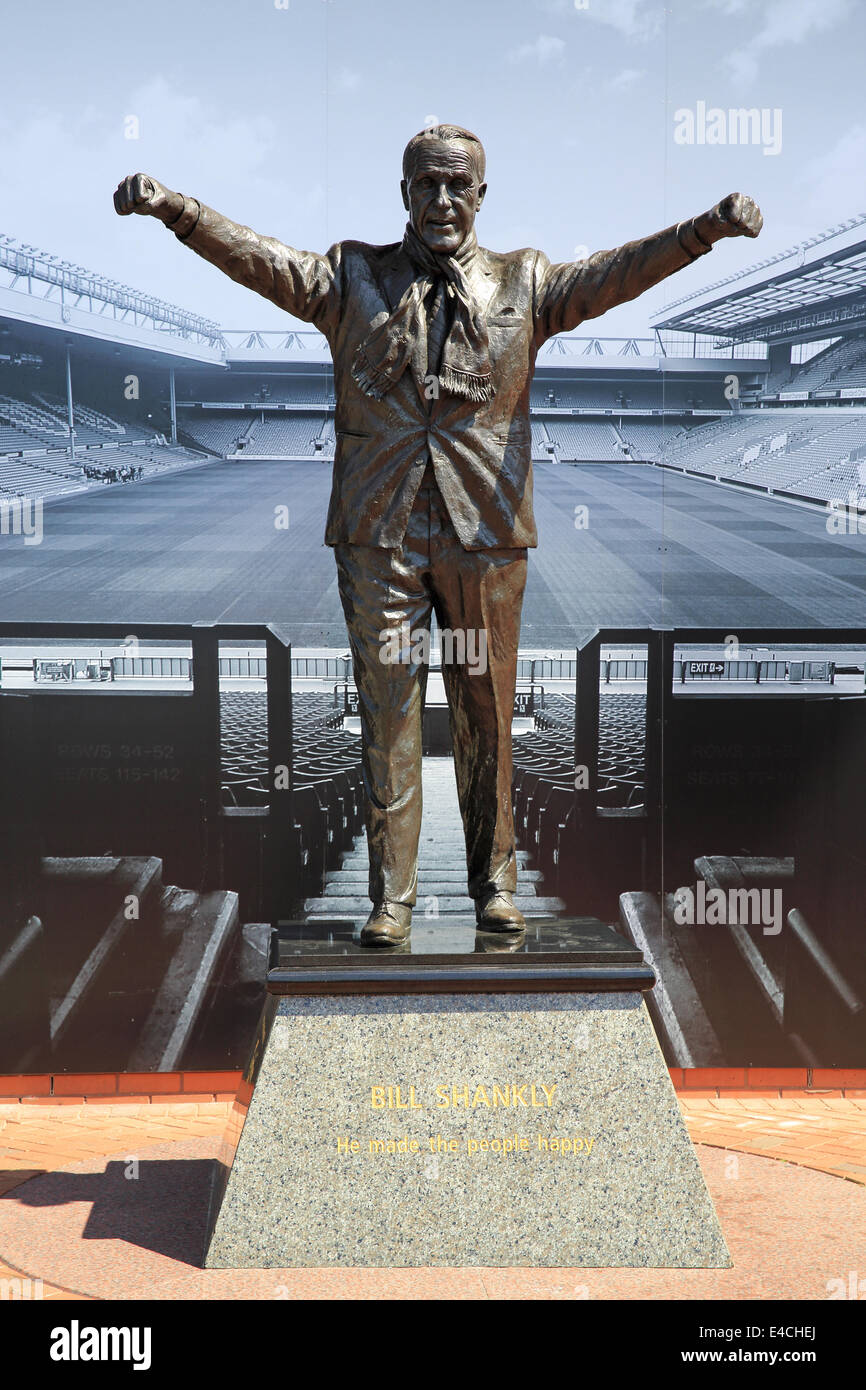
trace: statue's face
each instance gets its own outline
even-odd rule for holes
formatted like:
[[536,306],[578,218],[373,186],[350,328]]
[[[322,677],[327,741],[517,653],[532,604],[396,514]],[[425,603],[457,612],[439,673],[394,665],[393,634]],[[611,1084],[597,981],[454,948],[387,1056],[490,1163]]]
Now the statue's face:
[[486,191],[486,183],[480,182],[475,160],[468,147],[456,141],[430,141],[418,147],[410,177],[401,183],[403,202],[410,214],[410,222],[419,237],[434,251],[441,254],[450,254],[456,251],[471,230]]

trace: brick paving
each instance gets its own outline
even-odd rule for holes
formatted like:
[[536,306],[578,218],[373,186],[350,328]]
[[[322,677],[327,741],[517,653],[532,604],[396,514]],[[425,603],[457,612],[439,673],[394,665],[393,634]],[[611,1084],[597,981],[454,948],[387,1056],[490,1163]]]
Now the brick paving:
[[[232,1107],[230,1102],[173,1101],[168,1103],[115,1102],[108,1104],[96,1100],[88,1102],[0,1104],[0,1197],[29,1179],[91,1157],[116,1153],[128,1142],[130,1151],[166,1139],[222,1136]],[[88,1297],[44,1282],[41,1293],[44,1299],[84,1299]],[[0,1280],[18,1278],[23,1273],[37,1279],[38,1273],[20,1270],[6,1263],[0,1250]]]
[[[866,1187],[866,1097],[841,1097],[836,1094],[761,1097],[751,1093],[739,1096],[679,1095],[682,1111],[706,1170],[719,1174],[720,1155],[708,1162],[707,1151],[728,1150],[751,1156],[746,1176],[757,1192],[766,1192],[768,1218],[790,1244],[792,1223],[809,1249],[811,1220],[826,1227],[828,1205],[840,1204],[840,1240],[860,1218],[859,1196],[851,1186],[828,1187],[826,1178],[797,1177],[793,1169],[811,1170]],[[87,1177],[105,1168],[104,1161],[151,1152],[165,1158],[176,1147],[179,1159],[213,1153],[232,1112],[228,1101],[132,1101],[56,1103],[41,1101],[0,1105],[0,1199],[32,1179],[67,1168]],[[517,1269],[490,1271],[449,1271],[446,1297],[488,1298],[637,1297],[724,1297],[731,1288],[731,1272],[685,1271],[570,1271]],[[443,1270],[296,1270],[280,1274],[280,1297],[443,1297]],[[273,1281],[273,1271],[199,1271],[183,1260],[176,1263],[176,1278],[154,1285],[166,1296],[221,1298],[270,1296],[260,1280]],[[794,1297],[795,1292],[777,1293],[785,1259],[774,1269],[749,1267],[748,1243],[739,1231],[731,1249],[741,1279],[751,1274],[752,1282],[740,1292],[748,1297]],[[24,1269],[6,1261],[0,1244],[0,1280],[39,1279],[39,1261],[52,1265],[36,1240]],[[38,1295],[46,1299],[85,1299],[92,1296],[44,1279]],[[124,1242],[115,1240],[118,1283],[110,1287],[123,1288]],[[93,1244],[74,1232],[67,1238],[82,1247]],[[45,1247],[50,1251],[57,1236],[48,1230]],[[56,1212],[38,1218],[48,1226]],[[806,1297],[823,1297],[820,1287]]]
[[678,1096],[693,1141],[797,1164],[866,1185],[866,1098],[840,1097],[834,1094],[784,1097],[757,1097],[753,1094],[739,1097],[698,1097],[691,1093]]

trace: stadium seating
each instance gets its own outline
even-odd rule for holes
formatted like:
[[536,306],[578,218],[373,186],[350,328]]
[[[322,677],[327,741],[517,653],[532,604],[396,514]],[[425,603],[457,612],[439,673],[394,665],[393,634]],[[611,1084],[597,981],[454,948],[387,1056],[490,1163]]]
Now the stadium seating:
[[27,497],[45,499],[98,486],[102,483],[128,480],[200,461],[201,456],[184,447],[170,446],[154,427],[131,416],[123,423],[87,402],[74,398],[75,440],[75,459],[70,458],[65,399],[42,389],[28,390],[26,381],[13,368],[0,370],[0,498]]
[[820,500],[847,495],[847,488],[858,485],[859,476],[854,456],[866,447],[866,416],[862,411],[834,409],[784,409],[741,411],[725,419],[672,437],[656,455],[657,461],[672,467],[737,481],[772,490],[788,491]]
[[685,413],[695,409],[706,410],[723,410],[725,406],[721,379],[710,376],[698,383],[675,381],[666,376],[656,376],[647,381],[630,381],[613,374],[608,381],[568,379],[562,373],[562,379],[533,381],[530,399],[532,411],[575,409],[602,411],[616,413],[621,410],[663,411],[671,414]]
[[[535,714],[535,730],[513,738],[514,773],[512,795],[517,842],[533,856],[552,892],[563,893],[567,865],[560,851],[567,842],[575,804],[574,737],[575,703],[572,695],[546,693],[543,709]],[[633,815],[644,809],[644,753],[646,706],[644,694],[603,692],[600,696],[597,803],[600,814]]]
[[326,442],[323,450],[316,450],[314,442],[322,437],[325,424],[325,416],[317,414],[299,414],[261,417],[255,421],[243,451],[245,455],[256,457],[314,457],[317,452],[325,452],[328,447]]
[[184,413],[182,420],[184,434],[210,452],[219,456],[227,456],[234,453],[239,439],[246,433],[254,417],[248,414],[221,411],[210,413]]
[[863,334],[843,338],[793,371],[789,369],[786,379],[776,385],[777,391],[828,391],[847,386],[863,385],[866,374],[866,338]]
[[680,423],[670,422],[662,420],[639,420],[632,417],[625,417],[619,427],[621,433],[629,444],[633,459],[651,461],[656,459],[666,443],[684,433],[684,426]]
[[549,446],[551,441],[545,426],[542,422],[533,419],[531,423],[532,439],[532,459],[538,461],[548,460],[553,457],[553,453]]
[[81,485],[80,470],[64,464],[62,456],[55,460],[24,459],[0,457],[0,498],[16,497],[45,498],[75,489]]
[[[293,695],[293,801],[300,897],[316,896],[323,891],[325,873],[339,863],[340,855],[361,831],[363,815],[360,738],[342,730],[342,715],[335,711],[331,696],[314,692],[298,692]],[[221,697],[223,803],[229,806],[265,806],[268,802],[267,767],[267,700],[264,691],[223,691]]]
[[[324,370],[318,375],[291,376],[279,377],[272,374],[255,385],[254,389],[246,385],[242,388],[244,395],[234,395],[236,399],[251,401],[327,406],[333,403],[333,389],[330,371],[325,374]],[[239,385],[234,386],[235,393],[239,390]]]
[[545,422],[549,437],[557,446],[560,459],[564,461],[620,461],[627,456],[613,427],[607,422],[590,420],[572,421],[551,419]]
[[54,446],[68,434],[66,420],[29,399],[3,394],[0,398],[0,416],[18,429],[32,436],[42,444],[48,446]]
[[[87,442],[84,438],[85,433],[94,436],[97,442],[102,442],[107,437],[127,437],[127,427],[107,415],[76,399],[74,403],[74,419],[77,442]],[[65,426],[67,406],[65,399],[41,391],[33,392],[33,401],[42,406]]]

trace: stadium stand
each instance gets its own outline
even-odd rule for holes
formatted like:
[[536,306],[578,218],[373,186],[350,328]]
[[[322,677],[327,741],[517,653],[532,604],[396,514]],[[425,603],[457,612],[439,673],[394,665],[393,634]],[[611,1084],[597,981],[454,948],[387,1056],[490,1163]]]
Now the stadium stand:
[[183,433],[211,453],[221,457],[228,457],[235,453],[239,441],[248,430],[254,419],[253,415],[230,412],[203,413],[196,412],[183,415]]
[[[106,436],[126,436],[128,427],[76,399],[74,406],[74,414],[76,434],[80,439],[82,428],[88,429],[100,441]],[[58,396],[52,396],[42,392],[33,392],[33,398],[36,403],[43,406],[65,426],[66,401]]]
[[622,419],[618,427],[621,434],[627,441],[633,459],[651,461],[657,459],[667,443],[685,433],[684,425],[678,422],[669,422],[658,420],[637,420],[630,416]]
[[[542,708],[534,713],[535,730],[513,738],[514,768],[512,798],[518,844],[531,854],[551,892],[564,896],[569,891],[568,868],[568,840],[573,831],[575,779],[574,772],[574,739],[575,703],[573,695],[546,692]],[[644,811],[644,751],[646,700],[643,694],[621,692],[600,694],[597,807],[600,814],[634,816]]]
[[68,492],[81,486],[80,470],[69,464],[64,463],[62,457],[50,462],[34,458],[5,458],[0,455],[0,497],[47,497]]
[[866,445],[866,411],[851,409],[780,409],[749,410],[670,438],[655,458],[665,466],[825,501],[831,497],[842,497],[858,482],[857,458]]
[[37,447],[44,449],[44,442],[25,430],[9,423],[0,423],[0,453],[22,452]]
[[534,419],[531,421],[532,441],[532,458],[536,461],[546,461],[554,457],[553,451],[550,447],[551,440],[545,425],[542,421]]
[[[261,380],[254,386],[244,385],[244,400],[266,403],[281,403],[329,406],[334,404],[334,398],[330,370],[326,375],[324,371],[318,375],[306,375],[287,378],[273,375]],[[252,388],[251,394],[247,394]]]
[[844,388],[852,388],[866,385],[866,335],[855,335],[840,340],[816,355],[796,370],[788,372],[781,381],[774,381],[772,392],[769,383],[765,395],[784,394],[786,390],[798,392],[828,392]]
[[30,390],[22,374],[3,370],[0,379],[5,390],[0,395],[0,497],[40,497],[45,500],[103,484],[136,479],[200,461],[202,456],[190,448],[169,445],[152,423],[145,423],[131,415],[124,422],[89,403],[74,399],[75,457],[71,457],[65,398],[41,389]]
[[326,421],[324,415],[304,414],[293,414],[255,419],[242,450],[245,456],[258,457],[312,457],[324,451],[324,447],[316,448],[316,441],[321,441]]
[[65,423],[43,407],[25,399],[16,399],[10,396],[0,396],[0,421],[10,427],[27,441],[20,446],[24,448],[39,448],[56,447],[68,437],[68,430]]
[[[293,699],[293,803],[299,874],[298,897],[318,896],[324,891],[325,873],[339,864],[339,859],[362,829],[363,815],[360,738],[342,730],[342,713],[336,714],[331,696],[315,692],[296,692]],[[222,780],[224,805],[232,806],[267,806],[269,792],[267,782],[267,697],[265,692],[225,691],[221,692]]]
[[530,401],[532,410],[540,413],[556,410],[602,411],[617,414],[621,411],[641,411],[671,414],[687,414],[693,411],[722,410],[726,408],[721,377],[710,376],[696,381],[678,382],[669,374],[646,381],[624,378],[622,374],[611,371],[607,380],[586,378],[576,373],[573,379],[536,379],[531,386]]
[[557,447],[560,459],[564,461],[622,461],[626,454],[621,442],[611,424],[602,421],[584,420],[578,422],[549,419],[545,422],[549,438]]

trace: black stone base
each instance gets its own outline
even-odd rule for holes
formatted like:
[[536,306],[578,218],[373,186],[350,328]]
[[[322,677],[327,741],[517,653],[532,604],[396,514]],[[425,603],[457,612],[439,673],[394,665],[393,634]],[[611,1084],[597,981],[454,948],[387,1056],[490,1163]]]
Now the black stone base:
[[[414,929],[408,941],[386,949],[360,946],[357,926],[350,921],[280,923],[272,932],[267,987],[271,995],[350,994],[425,994],[448,993],[649,991],[656,982],[638,947],[595,918],[534,919],[519,933],[493,933],[478,930],[471,918],[436,921],[424,935]],[[441,947],[437,941],[441,924]]]

